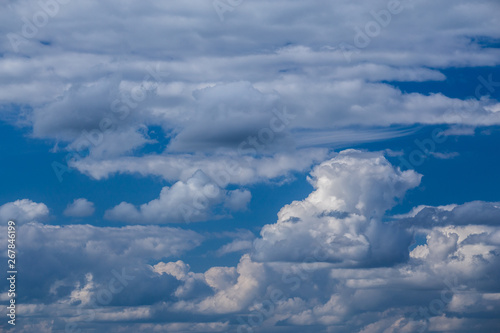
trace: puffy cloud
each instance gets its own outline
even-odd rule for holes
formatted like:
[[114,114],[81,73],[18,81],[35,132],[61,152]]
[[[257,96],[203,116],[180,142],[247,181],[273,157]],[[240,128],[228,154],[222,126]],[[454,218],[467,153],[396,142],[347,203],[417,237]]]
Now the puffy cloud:
[[80,199],[75,199],[72,203],[68,205],[64,212],[64,215],[74,217],[84,217],[91,216],[95,212],[94,203],[87,200],[88,199],[82,198],[78,198]]
[[393,167],[381,154],[347,150],[341,152],[334,158],[314,168],[309,179],[315,189],[304,201],[296,201],[282,208],[278,213],[278,223],[264,226],[261,232],[261,238],[256,240],[254,258],[261,261],[302,261],[309,257],[337,263],[341,265],[372,265],[387,264],[394,260],[405,260],[405,253],[411,238],[403,231],[380,222],[384,212],[394,206],[397,198],[402,198],[407,190],[419,185],[421,176],[413,171],[402,171]]
[[[263,286],[261,282],[264,276],[264,269],[263,264],[252,262],[248,255],[244,255],[236,268],[237,277],[234,281],[234,271],[226,268],[221,268],[216,270],[212,269],[207,272],[211,287],[218,292],[199,301],[190,302],[180,301],[172,306],[172,310],[177,311],[191,311],[210,314],[227,313],[238,311],[249,305],[254,298],[256,294],[262,292]],[[232,283],[216,282],[215,284],[213,279],[214,275],[224,279],[230,279]]]
[[190,266],[179,259],[177,262],[173,262],[165,263],[161,262],[153,266],[153,271],[159,274],[167,274],[175,277],[178,281],[182,281],[182,283],[174,293],[177,298],[188,299],[194,296],[198,297],[203,294],[204,289],[207,289],[203,274],[190,272]]
[[[348,150],[321,164],[312,171],[310,181],[316,188],[305,200],[287,205],[281,210],[276,224],[265,226],[251,253],[243,255],[237,267],[212,267],[204,273],[192,273],[184,262],[159,263],[156,267],[185,281],[187,276],[197,276],[197,281],[211,288],[213,294],[192,298],[180,299],[169,306],[169,310],[180,314],[193,312],[217,318],[217,313],[239,318],[233,328],[241,331],[272,332],[278,325],[291,332],[300,332],[312,327],[316,332],[411,332],[433,330],[475,329],[486,332],[498,324],[498,287],[500,242],[496,203],[478,202],[436,207],[424,206],[415,207],[412,212],[386,224],[379,222],[383,214],[395,204],[394,198],[401,198],[407,190],[419,184],[421,176],[411,171],[405,173],[393,167],[378,153],[366,153]],[[425,239],[410,250],[411,230]],[[478,312],[492,319],[481,322],[477,320]],[[272,237],[280,237],[279,242],[271,243]],[[319,248],[315,254],[310,248]],[[329,236],[335,241],[327,242]],[[265,256],[266,261],[257,262]],[[395,255],[394,251],[405,255]]]
[[452,225],[458,226],[469,225],[483,225],[500,226],[500,203],[496,202],[473,201],[459,205],[455,204],[435,207],[425,205],[416,207],[409,213],[395,217],[402,218],[401,223],[406,223],[418,229]]
[[180,260],[176,262],[162,263],[162,262],[157,264],[153,266],[153,269],[156,273],[161,274],[166,273],[164,274],[169,274],[173,276],[177,279],[180,280],[184,280],[189,270],[189,265],[187,265],[183,262]]
[[[0,42],[5,55],[0,60],[0,105],[26,106],[21,114],[5,115],[16,123],[31,126],[35,137],[53,139],[59,148],[73,150],[90,149],[75,166],[82,172],[101,178],[115,172],[135,172],[145,175],[169,174],[169,181],[187,180],[178,169],[171,171],[158,165],[185,164],[187,160],[203,165],[196,168],[210,168],[216,151],[227,160],[226,150],[236,148],[250,138],[265,138],[258,155],[287,151],[292,155],[307,154],[295,148],[319,145],[335,146],[341,142],[371,141],[403,135],[403,131],[392,131],[382,128],[393,125],[434,124],[465,125],[471,128],[500,124],[499,102],[488,96],[498,85],[497,78],[487,77],[478,82],[479,92],[473,99],[460,100],[437,93],[431,94],[405,93],[387,82],[401,81],[420,82],[446,79],[440,69],[452,67],[494,66],[499,63],[499,50],[493,46],[499,35],[498,23],[494,14],[499,4],[494,0],[488,0],[478,4],[469,0],[447,1],[442,3],[401,1],[397,14],[389,14],[388,22],[377,23],[387,11],[387,0],[363,1],[356,4],[301,4],[283,0],[275,2],[259,0],[225,13],[226,20],[221,24],[211,2],[194,7],[179,3],[158,4],[147,0],[138,8],[113,1],[108,4],[61,4],[56,14],[30,38],[23,38],[19,45],[12,37],[12,32],[21,37],[24,22],[20,17],[31,18],[42,9],[34,0],[8,6],[1,14],[1,27],[11,35]],[[158,143],[148,137],[146,128],[162,127],[165,143],[160,144],[163,155],[137,156],[142,147]],[[266,180],[274,176],[261,172],[254,161],[246,179]],[[273,118],[285,105],[294,116],[283,126]],[[306,170],[314,161],[297,159],[294,163],[308,166],[277,169],[279,176],[291,170]],[[364,136],[348,133],[353,126],[365,130]],[[380,27],[380,34],[366,33],[366,28]],[[170,36],[168,45],[156,43],[164,36]],[[133,49],[133,57],[121,56]],[[359,46],[363,34],[366,41]],[[113,20],[101,21],[112,15]]]
[[[358,34],[377,22],[376,14],[387,8],[387,0],[348,2],[249,1],[225,13],[221,23],[211,1],[201,1],[194,6],[185,2],[59,2],[59,10],[32,36],[17,44],[11,34],[0,40],[0,101],[4,118],[32,127],[34,137],[55,140],[58,149],[90,149],[70,165],[98,180],[119,172],[161,177],[175,185],[164,189],[158,199],[137,207],[124,202],[111,211],[124,220],[158,222],[182,217],[169,215],[162,207],[190,198],[205,183],[191,178],[200,169],[222,188],[229,184],[243,185],[287,179],[296,171],[305,172],[314,164],[329,157],[325,150],[308,149],[312,146],[376,140],[405,135],[408,131],[383,128],[392,125],[435,124],[456,125],[447,134],[474,134],[474,127],[500,124],[499,102],[488,96],[491,90],[478,82],[480,97],[462,100],[439,94],[406,93],[387,82],[421,82],[445,79],[441,69],[499,65],[499,3],[495,0],[401,1],[401,11],[380,27],[380,32],[361,45]],[[495,331],[500,325],[498,288],[499,246],[497,203],[473,202],[458,206],[420,208],[387,224],[382,214],[419,182],[419,175],[394,169],[379,155],[346,152],[323,164],[310,175],[315,189],[308,198],[283,207],[276,223],[267,225],[254,245],[236,267],[212,267],[204,273],[193,273],[183,261],[153,266],[163,274],[151,270],[147,264],[163,262],[199,244],[203,237],[190,231],[157,227],[98,228],[89,226],[52,226],[26,223],[48,216],[47,206],[23,199],[0,207],[1,218],[21,221],[19,237],[25,268],[20,331],[63,331],[66,323],[81,320],[74,303],[98,296],[113,276],[110,270],[126,267],[137,279],[97,314],[95,323],[82,323],[82,328],[102,332],[252,330],[257,331],[336,332]],[[22,35],[22,25],[41,9],[37,0],[8,3],[0,14],[0,30]],[[251,195],[242,189],[224,192],[206,207],[244,208]],[[273,131],[273,140],[267,140],[275,107],[280,111],[285,104],[294,117],[282,131]],[[159,125],[165,134],[165,142],[158,143],[148,137],[146,129]],[[221,249],[221,253],[246,248],[250,239],[237,239]],[[192,217],[203,220],[213,213],[202,206]],[[140,148],[158,144],[159,154],[141,154]],[[425,240],[408,250],[413,231]],[[483,78],[496,90],[498,77]],[[257,154],[237,152],[240,143]],[[141,323],[116,324],[131,317]],[[188,323],[194,312],[202,323]],[[229,172],[227,165],[239,165],[237,172]],[[352,127],[362,129],[362,134],[353,135]],[[168,35],[168,43],[157,43]]]
[[23,223],[43,219],[49,216],[49,209],[45,204],[41,203],[37,203],[27,199],[16,200],[16,201],[7,203],[1,206],[0,207],[0,216],[3,221],[13,220],[16,222]]
[[[87,330],[93,327],[104,332],[110,330],[95,323],[116,323],[131,320],[146,320],[154,315],[155,311],[151,305],[162,301],[166,295],[170,295],[177,289],[188,289],[185,285],[181,285],[174,277],[159,279],[149,268],[148,262],[178,256],[201,244],[205,237],[193,231],[153,226],[132,226],[121,228],[98,227],[87,225],[52,226],[35,223],[27,223],[17,227],[18,238],[16,244],[19,255],[24,259],[17,264],[18,270],[24,272],[22,277],[23,293],[17,299],[22,306],[17,307],[18,312],[27,318],[21,325],[20,331],[31,332],[45,327],[48,332],[55,329],[66,330],[70,322],[75,329]],[[0,243],[6,244],[7,238],[5,233],[0,239]],[[42,321],[38,320],[40,314],[49,319]],[[186,297],[187,292],[179,295]],[[110,324],[115,329],[116,325]]]
[[213,183],[209,177],[201,171],[197,171],[187,182],[178,181],[171,187],[164,187],[161,192],[159,198],[151,201],[142,205],[137,209],[134,205],[124,202],[107,211],[104,216],[108,219],[141,224],[158,223],[196,222],[218,217],[212,215],[212,211],[213,207],[222,203],[227,207],[233,210],[241,210],[245,209],[251,197],[250,191],[244,190],[239,190],[227,191],[220,188],[217,184]]
[[[25,325],[40,325],[33,315],[60,313],[64,320],[47,323],[48,327],[63,329],[66,321],[77,322],[83,328],[93,328],[102,332],[170,329],[177,330],[226,331],[230,330],[272,332],[279,327],[293,333],[311,329],[317,332],[407,332],[462,329],[488,332],[499,326],[499,298],[498,294],[500,239],[497,203],[479,201],[438,207],[421,206],[386,223],[383,216],[406,191],[419,184],[421,176],[412,171],[402,171],[391,166],[381,154],[347,150],[311,170],[310,182],[315,186],[313,192],[305,199],[283,207],[278,216],[278,222],[264,227],[260,237],[235,267],[212,267],[203,272],[193,272],[189,264],[176,258],[169,262],[164,257],[173,257],[200,244],[203,237],[191,231],[154,226],[131,226],[123,228],[102,228],[77,225],[60,227],[29,223],[20,226],[19,233],[25,235],[19,245],[24,251],[26,290]],[[80,308],[86,313],[114,275],[113,270],[134,278],[122,292],[113,295],[111,303],[99,310],[97,323],[84,323],[76,311]],[[237,248],[237,241],[252,240],[250,232],[233,233],[234,241],[220,251]],[[413,248],[409,247],[413,233],[418,241]],[[193,313],[203,321],[192,323]],[[124,318],[132,319],[130,323],[122,324]],[[38,299],[49,300],[40,305]],[[279,236],[279,242],[272,243]]]
[[228,196],[227,201],[226,200],[225,206],[234,211],[244,210],[248,207],[247,206],[251,199],[251,193],[247,190],[236,190],[228,192]]

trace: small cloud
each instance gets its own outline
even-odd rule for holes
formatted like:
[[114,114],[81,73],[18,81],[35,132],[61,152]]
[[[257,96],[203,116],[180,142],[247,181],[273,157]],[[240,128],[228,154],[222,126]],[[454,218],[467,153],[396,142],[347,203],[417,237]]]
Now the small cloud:
[[451,159],[456,157],[459,156],[459,153],[455,152],[448,153],[432,152],[431,151],[431,155],[438,159]]
[[450,205],[435,206],[437,207],[426,205],[420,205],[416,207],[415,207],[408,213],[404,214],[394,215],[393,218],[401,219],[406,218],[412,218],[414,217],[424,209],[427,208],[434,208],[438,209],[442,211],[452,211],[458,205],[454,204],[448,204]]
[[475,127],[471,127],[467,126],[466,127],[460,126],[453,126],[443,132],[443,135],[448,136],[471,136],[475,134]]
[[240,240],[235,240],[230,243],[223,246],[216,252],[217,256],[222,256],[230,253],[246,251],[251,249],[253,244],[253,240],[242,240],[238,239]]
[[69,204],[65,210],[64,213],[65,216],[76,217],[87,217],[93,215],[95,211],[94,205],[95,204],[91,202],[84,198],[74,199],[73,203]]
[[487,110],[491,112],[500,112],[500,103],[498,103],[491,105],[483,107]]
[[229,192],[228,195],[225,205],[228,208],[234,211],[243,211],[247,209],[247,206],[251,199],[251,193],[247,190],[235,190]]
[[392,157],[402,156],[404,155],[404,151],[402,150],[397,151],[390,149],[385,149],[384,152],[387,156]]
[[0,207],[0,217],[2,221],[14,220],[16,222],[24,223],[46,218],[49,214],[49,209],[45,204],[41,203],[37,203],[27,199],[16,200],[16,201],[7,203],[1,206]]

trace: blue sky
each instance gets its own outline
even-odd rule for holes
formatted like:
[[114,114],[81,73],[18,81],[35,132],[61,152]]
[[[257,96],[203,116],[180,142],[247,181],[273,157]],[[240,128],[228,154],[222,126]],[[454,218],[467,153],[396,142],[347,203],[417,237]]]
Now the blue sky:
[[[497,0],[460,1],[400,0],[303,2],[287,0],[165,2],[28,0],[3,2],[0,14],[0,182],[0,218],[6,227],[0,239],[7,249],[7,221],[14,220],[17,226],[17,321],[15,327],[2,320],[0,330],[18,332],[453,332],[496,332],[500,324],[500,205],[498,172],[500,135],[500,39]],[[1,288],[0,303],[4,312],[10,299],[6,282]]]

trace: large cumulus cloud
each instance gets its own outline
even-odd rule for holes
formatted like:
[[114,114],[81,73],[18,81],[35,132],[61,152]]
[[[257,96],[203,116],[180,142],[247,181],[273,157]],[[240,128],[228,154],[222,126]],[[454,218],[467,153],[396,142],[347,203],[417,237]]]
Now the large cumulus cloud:
[[[488,333],[498,326],[500,263],[500,208],[498,203],[479,201],[433,207],[420,205],[407,214],[386,217],[386,212],[412,188],[419,185],[421,175],[411,171],[401,171],[390,164],[382,154],[347,150],[318,165],[309,176],[315,190],[305,199],[288,204],[279,212],[277,223],[266,225],[257,238],[235,266],[214,266],[200,272],[191,268],[188,260],[178,260],[178,255],[200,244],[204,237],[192,231],[154,226],[132,226],[121,228],[94,227],[86,225],[52,226],[27,221],[20,228],[24,262],[30,269],[22,286],[26,291],[20,311],[25,319],[25,329],[64,329],[68,323],[105,332],[130,332],[138,330],[274,332],[279,328],[289,332],[413,332],[474,330]],[[107,304],[101,302],[112,281],[116,289],[116,273],[130,278],[129,286],[113,296]],[[234,234],[235,240],[253,238],[247,233]],[[39,320],[40,314],[47,314],[47,319]]]
[[397,199],[402,197],[407,191],[420,183],[421,176],[413,171],[402,171],[395,168],[380,154],[368,153],[352,150],[340,152],[335,158],[318,165],[311,173],[310,183],[316,188],[305,200],[293,202],[280,210],[278,223],[264,226],[261,232],[261,238],[255,242],[254,259],[266,261],[303,261],[321,251],[323,260],[337,263],[339,265],[376,265],[387,260],[392,256],[394,260],[403,260],[411,239],[403,232],[381,222],[381,218],[385,211],[393,207]]
[[[408,190],[418,185],[421,176],[413,172],[402,172],[389,164],[381,154],[348,150],[321,164],[310,173],[315,189],[305,200],[287,205],[280,211],[278,223],[265,226],[249,254],[244,254],[236,267],[214,267],[204,273],[192,273],[185,262],[161,262],[153,267],[157,273],[173,276],[187,287],[196,283],[210,288],[213,294],[196,298],[181,298],[168,306],[169,310],[178,313],[193,312],[218,318],[219,313],[233,317],[232,327],[241,332],[272,332],[279,328],[294,332],[412,332],[474,330],[490,333],[498,323],[498,289],[500,244],[497,237],[500,230],[500,208],[497,203],[477,202],[436,207],[417,207],[411,213],[392,218],[386,225],[380,222],[383,214]],[[411,247],[411,236],[418,242]]]

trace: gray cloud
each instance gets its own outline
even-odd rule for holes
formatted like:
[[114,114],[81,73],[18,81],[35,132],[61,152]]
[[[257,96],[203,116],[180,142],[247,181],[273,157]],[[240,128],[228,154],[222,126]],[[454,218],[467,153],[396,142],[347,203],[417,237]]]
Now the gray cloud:
[[[499,233],[497,203],[474,202],[436,207],[421,206],[389,223],[381,222],[386,213],[405,192],[419,184],[421,176],[412,171],[403,172],[390,164],[381,154],[347,150],[313,168],[310,179],[315,189],[305,200],[292,202],[280,211],[277,223],[267,225],[235,267],[214,266],[203,272],[196,272],[184,261],[174,257],[200,244],[204,237],[192,231],[154,226],[131,226],[123,228],[102,228],[83,225],[57,226],[28,223],[21,226],[19,233],[27,236],[19,246],[25,250],[26,281],[38,281],[25,287],[24,312],[26,330],[36,327],[49,330],[64,327],[66,322],[77,322],[80,327],[112,332],[156,329],[222,331],[251,329],[256,332],[273,332],[279,327],[291,332],[315,331],[320,332],[405,332],[464,329],[488,332],[498,325]],[[113,275],[109,269],[122,269],[140,279],[131,281],[131,288],[115,295],[109,305],[99,305],[96,322],[83,322],[76,309],[90,310],[92,297],[97,297]],[[232,234],[235,240],[219,250],[219,254],[243,250],[248,247],[239,243],[253,238],[248,231]],[[409,248],[412,234],[426,240]],[[47,313],[42,322],[36,318]]]
[[[482,41],[495,42],[499,37],[498,23],[494,14],[499,4],[493,0],[476,3],[465,0],[441,3],[401,1],[387,23],[380,18],[387,12],[389,1],[366,1],[355,4],[300,4],[287,1],[270,2],[261,0],[248,2],[227,14],[223,24],[210,2],[193,6],[178,3],[160,4],[149,1],[136,5],[130,3],[84,4],[73,2],[59,5],[55,14],[14,50],[8,38],[1,40],[4,56],[0,61],[0,104],[27,106],[23,117],[6,115],[32,127],[35,137],[54,139],[60,148],[79,149],[84,133],[98,135],[103,119],[111,119],[113,127],[104,134],[98,145],[90,145],[89,163],[114,163],[115,158],[134,156],[140,148],[154,143],[143,129],[159,125],[166,133],[165,153],[173,159],[179,151],[188,154],[204,152],[209,155],[237,147],[240,143],[268,126],[272,110],[286,105],[295,117],[260,153],[294,152],[298,147],[359,141],[351,136],[330,134],[354,126],[370,130],[363,140],[376,140],[403,135],[399,132],[390,133],[380,127],[392,125],[435,124],[486,126],[499,124],[498,101],[488,97],[488,92],[498,87],[497,78],[491,78],[490,87],[480,89],[482,98],[472,105],[441,94],[404,93],[384,81],[407,81],[420,82],[446,79],[439,69],[451,67],[495,66],[498,62],[498,49]],[[22,36],[25,22],[42,10],[34,0],[11,5],[1,14],[2,30]],[[368,33],[368,46],[358,45],[360,32],[378,24],[380,33]],[[139,172],[146,175],[157,174],[144,167]],[[346,58],[346,44],[355,48]],[[146,155],[143,160],[156,159],[158,155]],[[167,36],[168,44],[159,42]],[[198,163],[211,163],[209,158]]]

